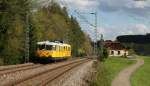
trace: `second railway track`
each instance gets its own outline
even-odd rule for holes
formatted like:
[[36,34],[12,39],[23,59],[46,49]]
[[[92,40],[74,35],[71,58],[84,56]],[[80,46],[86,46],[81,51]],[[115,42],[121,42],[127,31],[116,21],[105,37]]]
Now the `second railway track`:
[[31,65],[27,65],[16,67],[6,69],[2,70],[0,70],[0,76],[5,75],[12,73],[19,72],[19,71],[23,71],[36,68],[43,66],[42,64],[33,64]]

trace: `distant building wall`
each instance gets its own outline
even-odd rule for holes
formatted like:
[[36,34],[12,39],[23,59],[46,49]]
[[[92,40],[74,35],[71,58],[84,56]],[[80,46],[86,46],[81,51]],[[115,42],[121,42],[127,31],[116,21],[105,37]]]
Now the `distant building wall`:
[[127,56],[129,54],[128,51],[124,50],[109,50],[109,56],[122,56],[126,55]]

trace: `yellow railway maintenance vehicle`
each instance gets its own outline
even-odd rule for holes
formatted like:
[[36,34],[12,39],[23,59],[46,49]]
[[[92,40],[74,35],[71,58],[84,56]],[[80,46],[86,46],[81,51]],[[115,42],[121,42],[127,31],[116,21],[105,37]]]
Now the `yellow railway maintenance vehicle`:
[[43,59],[56,60],[67,59],[71,57],[71,45],[65,43],[57,42],[59,41],[53,42],[47,41],[43,41],[41,42],[37,42],[37,47],[36,54],[39,59]]

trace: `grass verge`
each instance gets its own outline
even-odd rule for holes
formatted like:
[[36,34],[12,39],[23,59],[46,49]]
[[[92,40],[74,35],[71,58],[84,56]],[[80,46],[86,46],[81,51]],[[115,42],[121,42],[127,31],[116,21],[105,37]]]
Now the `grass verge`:
[[132,86],[150,86],[150,80],[149,82],[150,78],[150,57],[140,56],[137,58],[144,59],[144,65],[137,70],[132,76],[131,81]]
[[135,63],[135,61],[126,59],[127,58],[112,57],[108,58],[105,62],[101,63],[98,63],[97,66],[96,70],[97,70],[96,76],[94,81],[92,82],[91,86],[111,86],[111,83],[114,78],[121,70],[134,63]]

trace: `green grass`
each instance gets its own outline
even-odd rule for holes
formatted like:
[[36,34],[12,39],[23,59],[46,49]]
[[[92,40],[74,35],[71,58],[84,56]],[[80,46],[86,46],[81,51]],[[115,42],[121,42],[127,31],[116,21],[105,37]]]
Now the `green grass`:
[[109,69],[109,77],[111,81],[112,81],[117,74],[122,70],[128,66],[136,62],[136,61],[125,59],[127,58],[123,58],[111,57],[113,58],[109,58],[104,64],[107,69],[108,71]]
[[145,61],[143,66],[138,69],[132,76],[131,80],[132,86],[150,86],[150,57],[139,56],[140,59],[144,59],[144,61]]
[[126,59],[127,58],[113,57],[112,58],[108,58],[104,63],[99,63],[97,69],[96,79],[95,80],[92,84],[92,86],[110,86],[112,81],[115,77],[116,75],[117,77],[117,75],[121,70],[134,63],[135,63],[135,61]]

